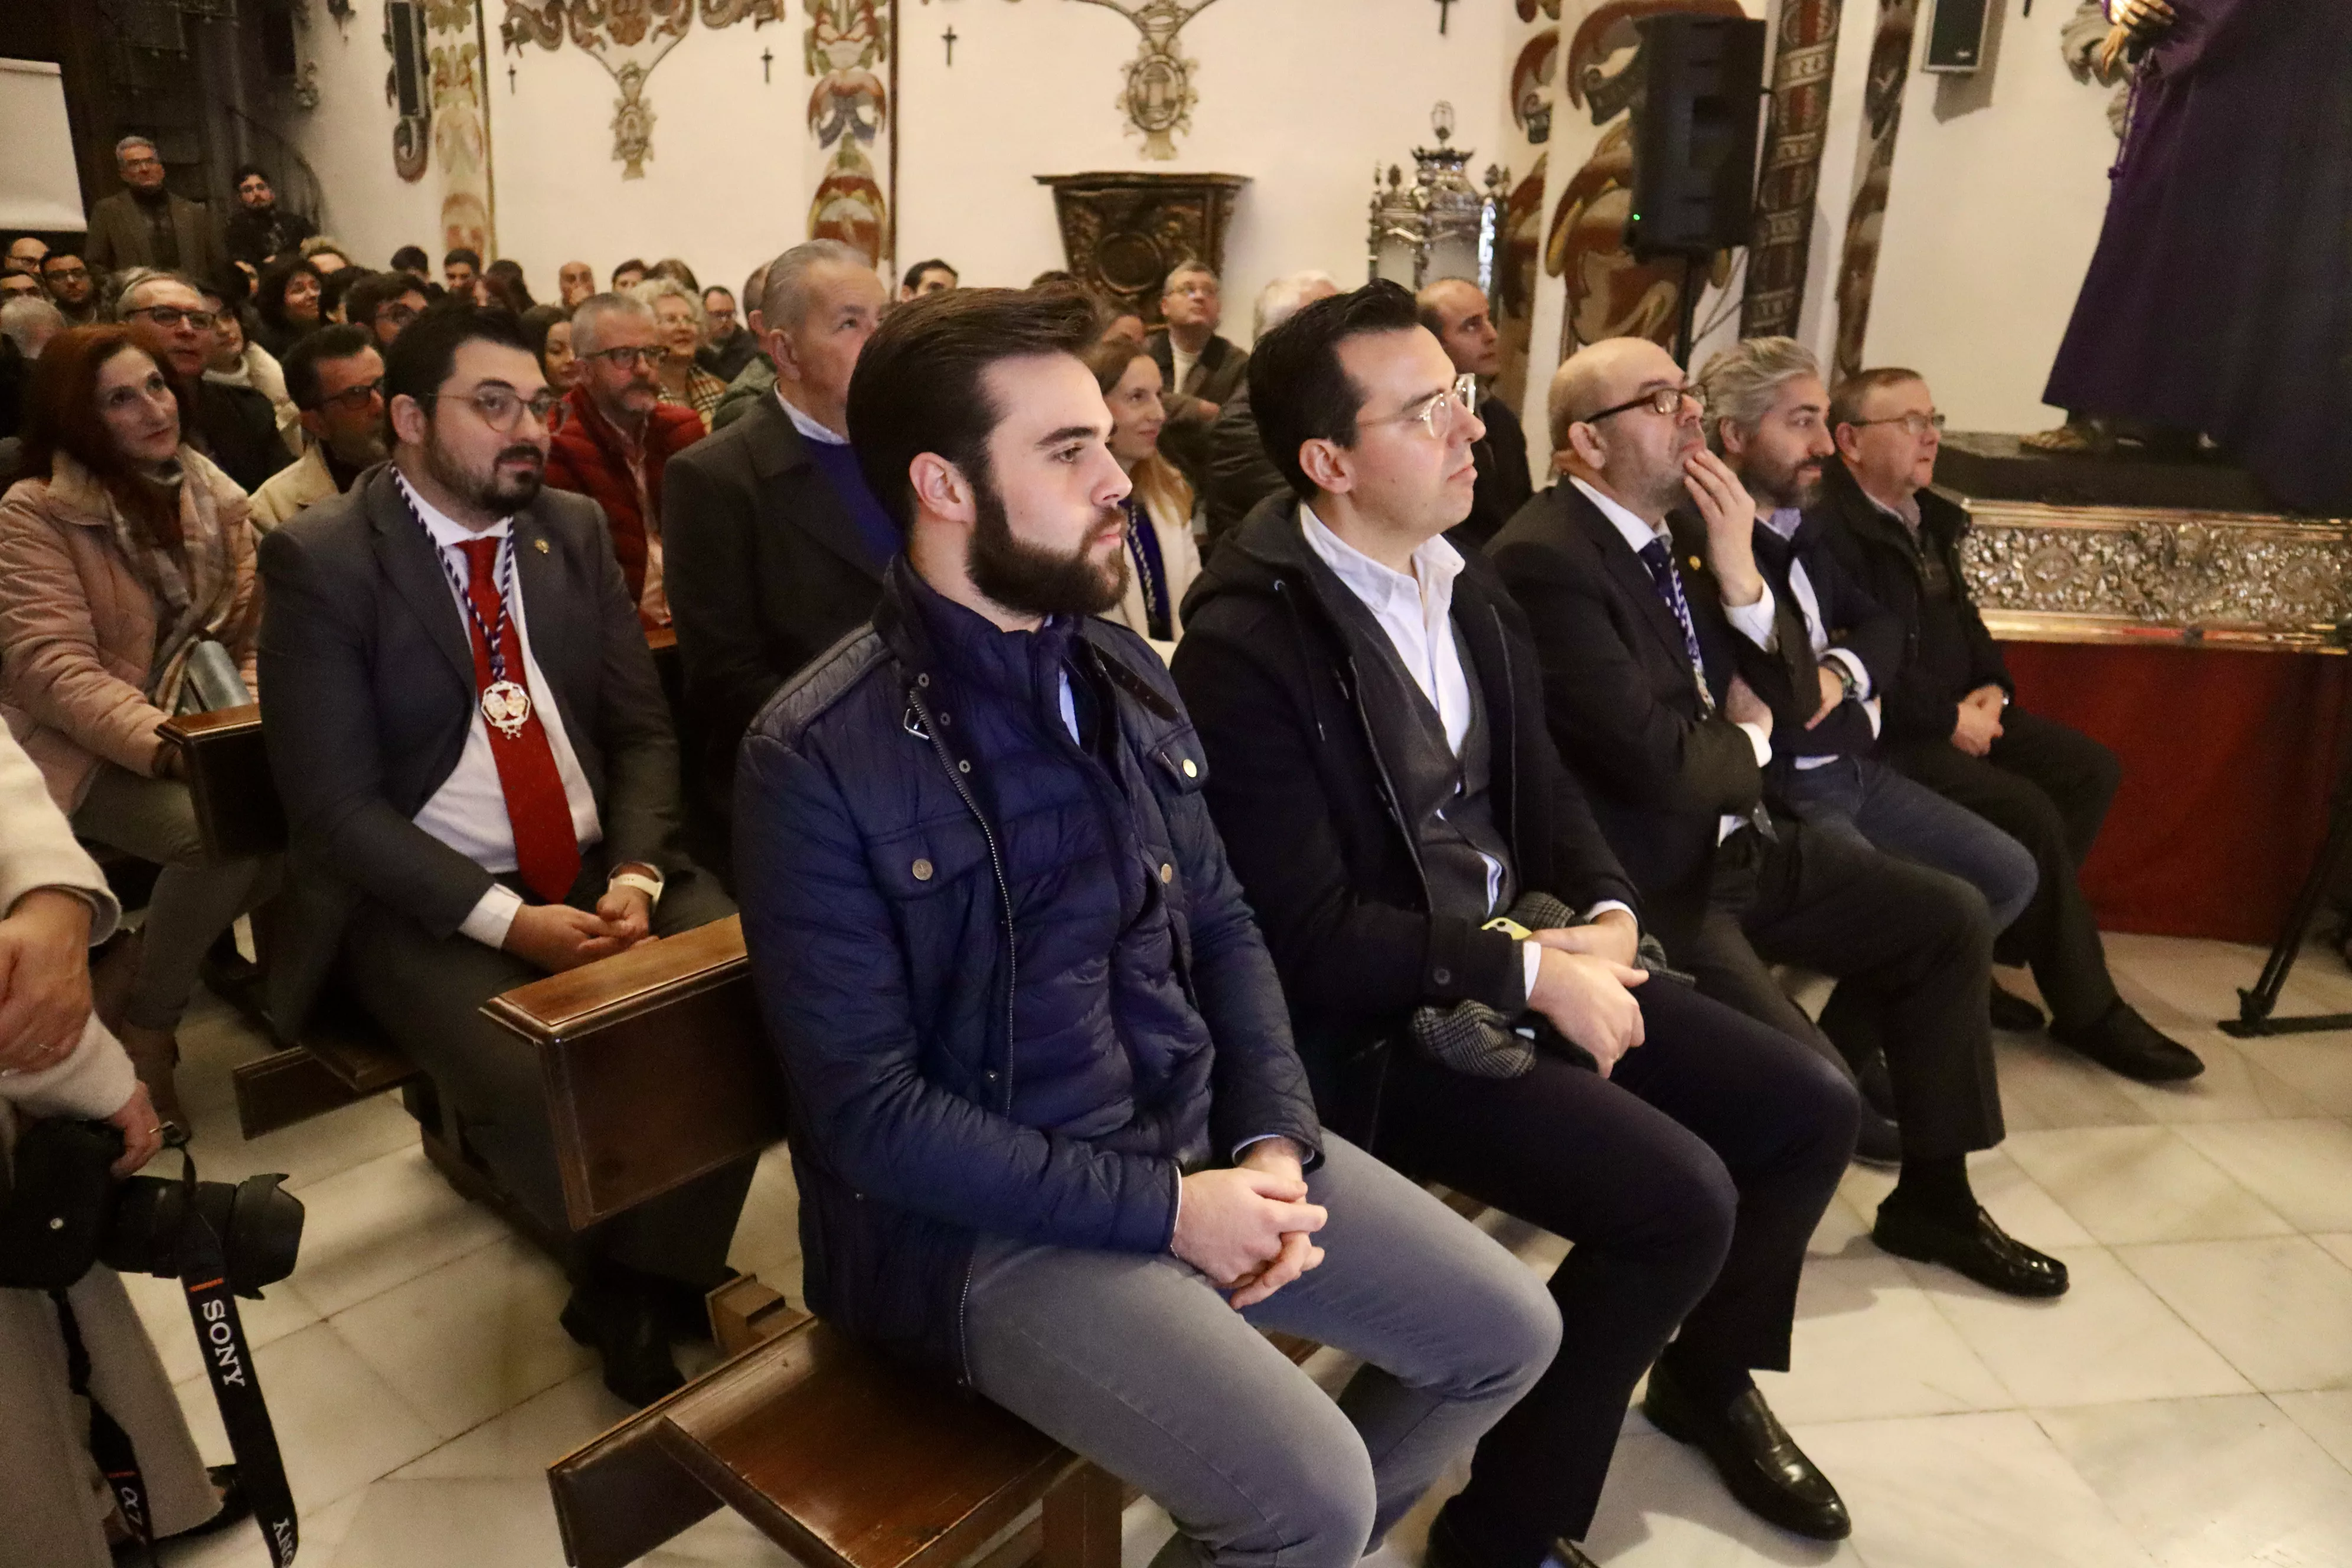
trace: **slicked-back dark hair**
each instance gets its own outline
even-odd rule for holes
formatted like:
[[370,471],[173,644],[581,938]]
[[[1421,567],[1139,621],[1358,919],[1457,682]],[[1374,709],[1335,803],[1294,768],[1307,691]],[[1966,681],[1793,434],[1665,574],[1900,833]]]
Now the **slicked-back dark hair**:
[[385,304],[409,294],[415,294],[431,303],[425,284],[404,268],[390,271],[368,273],[352,284],[344,297],[345,312],[348,320],[353,324],[372,326],[376,313]]
[[469,266],[478,272],[483,268],[479,253],[470,247],[459,247],[446,252],[443,261],[444,269],[452,265],[462,264]]
[[1381,279],[1353,290],[1311,302],[1254,343],[1246,367],[1251,406],[1267,456],[1302,500],[1316,492],[1298,458],[1305,442],[1321,438],[1351,448],[1359,434],[1357,420],[1367,393],[1347,374],[1338,354],[1340,344],[1351,337],[1417,330],[1421,325],[1414,296],[1397,283]]
[[282,365],[288,395],[299,410],[316,412],[321,405],[319,367],[321,362],[349,358],[377,346],[373,330],[358,323],[332,324],[304,336],[290,347]]
[[429,418],[435,414],[433,397],[454,374],[456,353],[467,341],[487,341],[530,353],[533,352],[514,313],[496,306],[479,306],[453,296],[425,310],[401,332],[385,354],[386,367],[383,393],[388,405],[394,397],[405,395],[424,405]]
[[929,451],[952,462],[969,478],[983,482],[988,475],[987,442],[1004,415],[988,397],[983,377],[989,365],[1009,359],[1057,355],[1081,358],[1095,336],[1093,306],[1082,295],[1000,289],[958,289],[922,297],[893,309],[866,343],[851,381],[847,399],[849,431],[862,471],[874,493],[904,533],[910,530],[915,509],[908,471],[914,457]]
[[430,257],[421,246],[408,245],[401,247],[394,253],[390,260],[390,266],[395,272],[413,269],[430,271]]
[[934,270],[944,270],[960,281],[960,275],[955,268],[942,258],[933,258],[918,262],[907,270],[903,277],[902,286],[909,290],[919,287],[924,273]]

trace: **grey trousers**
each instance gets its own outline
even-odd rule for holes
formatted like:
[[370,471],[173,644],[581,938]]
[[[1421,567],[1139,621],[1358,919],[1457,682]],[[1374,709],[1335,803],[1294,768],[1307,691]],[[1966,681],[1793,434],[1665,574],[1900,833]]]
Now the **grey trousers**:
[[[1260,1304],[1236,1314],[1202,1274],[1171,1256],[1100,1252],[987,1238],[977,1254],[966,1309],[971,1381],[987,1396],[1139,1489],[1167,1509],[1181,1531],[1173,1553],[1228,1568],[1352,1568],[1458,1455],[1464,1455],[1547,1369],[1559,1342],[1560,1320],[1538,1276],[1415,1184],[1348,1143],[1327,1134],[1325,1163],[1308,1177],[1312,1201],[1328,1206],[1325,1263]],[[1336,1404],[1257,1331],[1297,1333],[1364,1360]]]
[[201,963],[211,943],[256,901],[263,863],[256,858],[208,861],[202,844],[187,784],[173,780],[142,776],[110,763],[100,763],[70,823],[78,834],[161,866],[142,925],[142,947],[125,1015],[131,1025],[163,1030],[175,1029],[197,983]]
[[[423,1069],[455,1116],[468,1146],[484,1158],[507,1192],[537,1219],[561,1235],[568,1228],[549,1111],[535,1051],[478,1011],[489,998],[541,976],[523,961],[458,934],[436,939],[412,919],[365,900],[352,916],[343,944],[343,968],[364,1007]],[[574,1272],[608,1261],[706,1289],[719,1283],[755,1163],[747,1159],[638,1206],[575,1238]],[[654,917],[654,934],[668,936],[727,916],[734,907],[706,873],[682,871],[671,877]],[[601,862],[593,858],[580,887],[602,887]],[[572,902],[593,906],[593,900],[576,889]]]

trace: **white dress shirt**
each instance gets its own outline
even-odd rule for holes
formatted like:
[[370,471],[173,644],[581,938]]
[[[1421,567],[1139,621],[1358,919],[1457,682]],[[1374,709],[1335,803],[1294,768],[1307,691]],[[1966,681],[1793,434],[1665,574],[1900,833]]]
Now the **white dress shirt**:
[[[1810,645],[1817,663],[1833,660],[1849,672],[1854,683],[1853,700],[1860,702],[1874,737],[1880,733],[1881,704],[1874,691],[1868,668],[1849,648],[1831,647],[1817,596],[1804,564],[1792,555],[1790,563],[1790,586],[1807,629]],[[1780,508],[1759,521],[1782,540],[1792,540],[1803,518],[1801,509]],[[1838,760],[1832,756],[1801,756],[1792,764],[1801,771],[1809,771]],[[1769,652],[1775,646],[1777,632],[1759,640],[1748,626],[1740,629]]]
[[[1570,482],[1601,510],[1637,555],[1654,541],[1664,541],[1671,559],[1673,545],[1669,531],[1664,526],[1654,527],[1615,500],[1581,479],[1570,475]],[[1760,647],[1770,647],[1775,603],[1768,582],[1758,601],[1747,606],[1724,605],[1725,614],[1736,629]],[[1769,766],[1772,756],[1769,729],[1754,721],[1736,721],[1750,741],[1759,768]],[[1747,824],[1747,816],[1727,813],[1719,820],[1718,843]],[[1695,679],[1703,679],[1703,672],[1694,671]]]
[[1171,332],[1170,339],[1171,367],[1171,377],[1167,392],[1181,394],[1200,356],[1195,353],[1186,351],[1173,337]]
[[793,404],[779,390],[775,395],[790,421],[803,438],[831,446],[845,446],[849,444],[848,437],[831,429]]
[[[1307,546],[1374,615],[1415,683],[1437,712],[1449,748],[1458,758],[1472,719],[1471,692],[1450,619],[1453,585],[1465,564],[1460,552],[1440,534],[1426,541],[1412,553],[1413,575],[1401,574],[1363,553],[1336,534],[1303,502],[1298,514]],[[1505,869],[1499,862],[1481,852],[1486,869],[1488,914],[1496,914]],[[1523,943],[1526,986],[1531,994],[1541,961],[1538,943]],[[1632,910],[1620,900],[1603,900],[1586,912],[1590,920],[1611,909]]]
[[[476,704],[472,710],[467,740],[457,766],[413,818],[418,826],[496,876],[519,868],[511,826],[486,721]],[[518,573],[509,585],[509,609],[524,665],[520,678],[530,694],[534,711],[544,727],[571,812],[576,839],[583,849],[602,841],[602,828],[593,795],[531,646]],[[417,495],[395,471],[401,489],[425,524],[446,566],[444,581],[469,582],[469,564],[459,545],[477,539],[505,539],[511,531],[511,519],[503,519],[478,533],[465,528]],[[465,935],[493,948],[500,947],[523,899],[503,884],[493,883],[458,928]],[[453,599],[470,649],[471,621],[453,583]]]

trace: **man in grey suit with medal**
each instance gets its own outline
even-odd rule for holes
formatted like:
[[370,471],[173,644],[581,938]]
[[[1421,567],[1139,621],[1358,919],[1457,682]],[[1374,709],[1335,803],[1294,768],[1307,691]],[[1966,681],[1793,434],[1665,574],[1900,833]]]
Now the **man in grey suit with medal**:
[[[518,326],[507,313],[452,302],[420,316],[386,354],[385,393],[396,444],[392,460],[268,537],[260,567],[268,585],[261,657],[265,735],[289,821],[296,915],[273,968],[272,1010],[282,1033],[295,1035],[330,978],[336,978],[431,1078],[472,1148],[526,1211],[562,1231],[562,1194],[535,1058],[478,1011],[493,994],[730,913],[729,900],[679,850],[677,752],[655,668],[598,510],[591,500],[542,488],[551,394]],[[564,1328],[602,1355],[608,1387],[640,1405],[679,1385],[668,1336],[719,1279],[751,1173],[744,1161],[579,1236]]]

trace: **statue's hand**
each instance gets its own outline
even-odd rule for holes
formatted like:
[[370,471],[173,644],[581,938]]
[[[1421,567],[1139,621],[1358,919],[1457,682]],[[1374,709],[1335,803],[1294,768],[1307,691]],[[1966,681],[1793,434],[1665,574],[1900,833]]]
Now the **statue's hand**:
[[2148,37],[2169,27],[2177,18],[2173,9],[2167,0],[2109,0],[2108,14],[2110,22],[2139,37]]
[[2133,40],[2134,35],[2130,27],[2120,23],[2112,26],[2096,51],[2095,73],[2102,82],[2113,79],[2118,63]]

